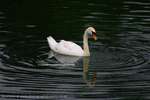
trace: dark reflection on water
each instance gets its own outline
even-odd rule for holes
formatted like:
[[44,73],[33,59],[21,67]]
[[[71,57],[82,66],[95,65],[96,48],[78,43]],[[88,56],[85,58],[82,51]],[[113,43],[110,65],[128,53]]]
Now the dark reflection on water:
[[[149,72],[150,58],[150,28],[149,30],[150,22],[150,0],[125,0],[123,1],[117,0],[105,1],[107,0],[87,1],[81,1],[73,0],[69,1],[59,0],[51,1],[47,0],[43,1],[29,1],[25,0],[17,1],[6,0],[4,1],[0,1],[0,99],[5,100],[31,100],[35,99],[40,100],[98,100],[102,99],[115,100],[141,100],[150,99],[150,76]],[[60,55],[56,54],[51,54],[46,39],[47,36],[51,35],[58,40],[63,39],[71,40],[82,46],[82,36],[84,29],[88,26],[93,26],[96,28],[99,39],[98,41],[89,41],[90,46],[91,56],[89,57],[79,57],[81,58]]]

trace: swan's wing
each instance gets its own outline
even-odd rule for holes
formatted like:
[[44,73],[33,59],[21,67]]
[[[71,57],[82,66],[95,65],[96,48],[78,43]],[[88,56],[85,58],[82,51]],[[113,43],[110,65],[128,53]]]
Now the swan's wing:
[[81,47],[78,45],[70,41],[61,40],[55,47],[56,52],[67,55],[81,56],[83,55],[83,51]]
[[60,42],[60,46],[61,45],[66,49],[73,51],[74,50],[79,50],[79,51],[83,49],[78,45],[73,42],[69,41],[61,40]]

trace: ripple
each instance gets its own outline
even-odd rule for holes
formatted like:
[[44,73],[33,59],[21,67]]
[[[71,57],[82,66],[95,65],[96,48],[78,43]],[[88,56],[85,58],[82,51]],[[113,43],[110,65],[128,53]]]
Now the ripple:
[[127,4],[131,4],[144,6],[149,6],[150,4],[150,3],[146,2],[141,2],[133,1],[135,2],[131,1],[127,1],[123,3]]
[[[73,64],[63,64],[58,61],[53,57],[49,59],[49,49],[47,45],[43,45],[41,41],[38,41],[34,44],[40,44],[40,49],[38,46],[38,54],[35,58],[29,57],[21,57],[15,53],[10,55],[9,50],[7,46],[2,44],[0,48],[2,48],[0,54],[1,60],[0,75],[1,73],[0,81],[0,85],[1,89],[0,94],[1,96],[6,98],[29,99],[35,98],[44,99],[56,99],[57,95],[59,95],[61,100],[64,95],[65,99],[72,98],[72,99],[77,98],[86,98],[90,97],[101,98],[101,96],[106,96],[110,93],[118,93],[123,89],[128,91],[123,93],[131,93],[130,96],[136,94],[131,91],[136,88],[138,94],[138,90],[145,89],[144,91],[149,91],[148,89],[150,88],[145,77],[142,82],[136,77],[137,73],[140,73],[149,69],[144,68],[149,62],[143,53],[140,48],[113,47],[104,45],[98,42],[94,43],[90,43],[91,55],[89,59],[89,63],[85,63],[84,57],[79,60]],[[81,44],[81,41],[75,41],[79,44]],[[121,98],[121,95],[119,95],[115,98]],[[20,42],[22,45],[26,42]],[[29,45],[35,46],[33,43]]]
[[94,16],[84,16],[83,19],[96,19],[98,17]]
[[35,28],[37,26],[35,25],[26,25],[27,28]]
[[[146,63],[147,65],[147,59],[139,52],[133,49],[131,49],[120,47],[106,47],[103,45],[99,45],[93,44],[91,48],[91,54],[89,66],[92,66],[94,68],[98,68],[97,71],[100,72],[106,72],[110,74],[114,74],[112,73],[119,74],[132,74],[137,73],[139,69],[141,69]],[[43,62],[39,62],[39,66],[49,66],[53,67],[60,66],[64,68],[63,66],[67,65],[67,71],[68,69],[72,69],[73,66],[77,68],[80,68],[78,67],[83,66],[81,62],[84,59],[80,59],[78,62],[78,63],[71,65],[73,64],[59,64],[56,59],[52,58],[52,59],[47,58],[48,56],[48,54],[46,53],[44,53],[44,48],[42,48],[41,51],[43,54],[40,55],[39,58]],[[57,67],[56,70],[58,70]],[[81,68],[80,70],[82,70]],[[70,65],[70,68],[69,67]]]
[[1,16],[0,15],[0,19],[5,19],[7,17]]
[[[89,66],[92,66],[99,67],[98,71],[106,71],[104,72],[111,71],[121,71],[130,70],[131,72],[131,69],[135,70],[135,68],[140,68],[143,63],[144,65],[147,61],[142,54],[138,51],[134,49],[125,48],[121,47],[107,47],[103,45],[99,45],[93,44],[91,47],[91,54],[92,54],[90,58],[90,62]],[[22,68],[20,66],[26,66],[21,70],[26,69],[28,69],[28,67],[30,71],[33,67],[34,70],[35,68],[37,72],[38,70],[34,67],[37,65],[41,67],[48,67],[48,66],[52,67],[56,67],[61,66],[61,67],[66,66],[71,66],[78,67],[82,66],[82,59],[79,60],[77,64],[62,64],[60,63],[55,59],[54,58],[50,59],[48,57],[48,52],[44,52],[48,50],[47,46],[45,47],[41,47],[39,50],[39,52],[41,52],[40,56],[39,54],[36,59],[28,58],[18,59],[14,57],[11,59],[10,59],[9,55],[3,53],[3,60],[10,64],[10,65],[14,65],[14,64],[19,66],[19,67],[12,66],[18,69]],[[2,48],[6,47],[5,45],[1,45]],[[9,60],[13,60],[13,62],[12,64]],[[43,69],[38,69],[41,70],[42,70]],[[43,71],[39,71],[41,72]]]

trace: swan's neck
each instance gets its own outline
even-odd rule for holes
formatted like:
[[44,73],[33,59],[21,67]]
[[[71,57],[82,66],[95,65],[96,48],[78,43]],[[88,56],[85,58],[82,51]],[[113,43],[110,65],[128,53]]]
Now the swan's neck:
[[83,36],[83,44],[84,56],[90,56],[89,48],[88,43],[88,37],[86,33],[86,31]]

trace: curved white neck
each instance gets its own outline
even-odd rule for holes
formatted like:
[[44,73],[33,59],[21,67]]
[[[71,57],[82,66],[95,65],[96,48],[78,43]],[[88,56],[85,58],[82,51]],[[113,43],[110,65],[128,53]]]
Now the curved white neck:
[[83,44],[84,56],[90,56],[89,48],[88,43],[88,37],[86,33],[86,30],[83,36]]

